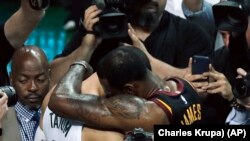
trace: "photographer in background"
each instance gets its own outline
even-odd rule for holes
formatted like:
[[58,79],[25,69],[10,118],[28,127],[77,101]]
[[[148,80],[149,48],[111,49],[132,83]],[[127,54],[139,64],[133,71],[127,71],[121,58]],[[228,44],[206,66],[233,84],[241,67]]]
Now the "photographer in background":
[[250,13],[248,11],[249,7],[248,0],[230,0],[226,1],[220,3],[213,6],[213,10],[216,23],[219,30],[228,31],[229,35],[230,33],[228,48],[224,47],[216,51],[212,59],[217,61],[213,61],[213,67],[218,71],[225,74],[231,85],[234,85],[235,79],[238,75],[236,69],[241,68],[247,71],[250,71],[250,38],[248,38],[250,32],[249,21],[248,17]]
[[226,122],[226,124],[233,125],[250,125],[250,94],[249,89],[250,85],[249,84],[250,78],[246,71],[240,68],[238,68],[237,71],[239,75],[240,78],[238,78],[239,82],[239,84],[234,86],[233,92],[236,99],[234,99],[235,104],[232,110],[228,116]]
[[[197,84],[193,83],[196,87],[198,91],[208,93],[204,104],[206,108],[209,123],[217,123],[221,124],[225,123],[225,121],[231,109],[230,105],[235,107],[235,102],[233,98],[233,94],[232,87],[235,86],[235,80],[237,76],[237,68],[242,68],[248,72],[250,69],[250,43],[250,37],[249,39],[250,29],[249,12],[250,6],[248,0],[229,0],[217,4],[213,6],[213,10],[216,23],[219,30],[228,31],[230,34],[228,47],[224,47],[219,49],[215,52],[211,58],[213,66],[210,72],[204,73],[203,76],[208,77],[212,80],[207,86],[202,85],[201,83]],[[194,81],[189,79],[187,80]]]
[[[195,54],[206,55],[210,55],[213,50],[213,46],[202,29],[179,17],[175,16],[164,10],[167,0],[142,0],[138,1],[132,0],[124,0],[126,7],[120,9],[120,11],[126,14],[127,20],[131,24],[140,40],[144,42],[146,49],[155,59],[150,61],[153,69],[158,74],[162,74],[161,71],[168,75],[162,75],[163,77],[168,76],[173,76],[177,75],[182,77],[185,72],[174,68],[171,66],[183,68],[187,66],[188,59]],[[92,5],[85,12],[85,18],[83,21],[83,31],[79,30],[73,37],[70,43],[66,47],[61,55],[52,62],[52,67],[61,66],[56,70],[52,70],[54,75],[50,77],[57,83],[65,73],[64,69],[69,67],[70,63],[66,64],[65,62],[70,62],[69,59],[71,59],[71,63],[77,60],[81,60],[83,55],[84,51],[79,49],[83,36],[93,33],[92,27],[101,20],[100,15],[103,11],[96,6]],[[128,39],[104,39],[93,52],[93,54],[89,60],[91,66],[95,69],[98,62],[103,56],[116,47],[122,42],[131,43]],[[167,65],[166,69],[163,69],[159,62],[164,61]],[[110,26],[114,28],[118,26]],[[100,4],[103,8],[103,4]],[[120,20],[114,20],[120,22]]]
[[[236,69],[241,68],[247,71],[250,71],[250,41],[248,37],[250,33],[249,8],[250,10],[249,0],[231,0],[225,1],[220,3],[213,6],[213,10],[216,23],[219,30],[228,31],[230,34],[228,47],[224,47],[217,50],[212,58],[213,62],[213,66],[217,72],[207,76],[214,79],[215,81],[214,83],[210,83],[208,87],[210,94],[221,94],[217,95],[210,96],[210,101],[218,110],[218,115],[222,115],[221,116],[225,122],[227,116],[231,109],[229,105],[232,105],[233,99],[233,94],[232,89],[235,85],[235,80],[238,75]],[[223,101],[220,96],[227,100]]]

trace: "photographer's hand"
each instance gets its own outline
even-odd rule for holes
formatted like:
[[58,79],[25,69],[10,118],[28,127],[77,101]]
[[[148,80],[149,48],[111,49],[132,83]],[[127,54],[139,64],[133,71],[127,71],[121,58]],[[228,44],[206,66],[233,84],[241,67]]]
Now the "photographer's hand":
[[93,5],[91,6],[85,10],[85,13],[84,18],[83,25],[87,31],[93,31],[94,24],[95,24],[100,21],[99,20],[99,19],[98,15],[103,11],[99,9],[98,9],[96,5]]
[[198,82],[198,80],[204,80],[202,79],[206,80],[208,78],[206,77],[201,74],[192,74],[192,58],[190,58],[189,61],[188,67],[186,68],[186,72],[184,76],[184,80],[185,79],[191,82],[194,87],[195,87],[197,92],[200,94],[204,94],[206,93],[206,89],[204,89],[204,87],[208,86],[208,82]]
[[[248,96],[246,97],[241,99],[237,99],[237,103],[239,103],[239,104],[244,106],[247,110],[250,110],[250,97]],[[246,77],[247,76],[247,72],[243,69],[242,68],[238,68],[237,70],[238,76],[238,78]]]
[[89,49],[93,49],[94,47],[94,49],[100,44],[102,39],[101,38],[97,38],[94,34],[94,33],[93,29],[95,24],[100,21],[98,16],[102,11],[103,10],[98,9],[96,5],[93,5],[88,8],[87,8],[85,12],[84,19],[83,23],[82,23],[85,28],[87,32],[87,33],[84,37],[82,44],[83,45],[87,47],[89,47]]
[[3,118],[7,112],[8,108],[7,104],[8,100],[8,98],[6,94],[0,91],[0,97],[1,95],[0,102],[0,128],[2,128],[2,122]]
[[203,89],[207,89],[207,93],[212,94],[219,94],[225,99],[229,101],[231,101],[233,98],[232,88],[231,85],[227,79],[224,74],[217,71],[211,66],[209,67],[211,68],[210,70],[212,71],[204,73],[203,75],[210,78],[210,81],[208,86]]
[[100,14],[101,10],[97,9],[97,7],[95,6],[90,6],[85,12],[85,18],[83,22],[82,20],[82,26],[88,31],[92,31],[92,33],[88,32],[89,33],[85,34],[79,47],[70,54],[64,57],[61,57],[56,59],[52,61],[51,66],[51,71],[50,75],[51,81],[50,86],[52,86],[58,82],[61,78],[67,71],[70,65],[71,64],[76,61],[82,60],[89,61],[93,53],[101,41],[101,39],[97,37],[93,34],[93,27],[95,23],[99,21],[98,14]]
[[238,67],[237,72],[239,76],[237,77],[243,77],[247,75],[247,73],[244,69],[240,68],[239,69]]
[[137,35],[135,31],[131,25],[132,24],[128,24],[128,32],[129,36],[131,39],[134,46],[142,50],[149,58],[152,57],[147,50],[145,46],[142,42]]
[[140,49],[145,53],[149,60],[152,67],[152,71],[160,77],[160,78],[165,79],[171,77],[183,77],[185,74],[186,73],[186,69],[184,69],[176,68],[154,57],[148,52],[145,46],[141,40],[138,37],[135,31],[130,24],[128,25],[129,29],[128,32],[130,37],[132,41],[134,46]]

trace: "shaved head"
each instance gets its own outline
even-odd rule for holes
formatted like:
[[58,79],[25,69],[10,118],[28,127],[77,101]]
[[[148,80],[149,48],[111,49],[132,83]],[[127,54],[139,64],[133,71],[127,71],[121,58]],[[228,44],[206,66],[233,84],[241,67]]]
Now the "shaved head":
[[30,62],[34,63],[35,62],[47,68],[47,70],[49,66],[48,61],[48,60],[45,54],[42,50],[41,48],[34,46],[26,46],[21,48],[17,50],[16,50],[12,58],[12,62],[11,66],[12,72],[13,72],[20,67],[18,66],[23,66],[24,63],[28,63]]
[[17,49],[12,58],[12,62],[11,66],[12,68],[11,77],[11,82],[16,91],[18,97],[18,101],[22,104],[30,108],[31,109],[39,109],[43,100],[49,89],[49,65],[48,60],[45,54],[39,47],[33,46],[28,46]]

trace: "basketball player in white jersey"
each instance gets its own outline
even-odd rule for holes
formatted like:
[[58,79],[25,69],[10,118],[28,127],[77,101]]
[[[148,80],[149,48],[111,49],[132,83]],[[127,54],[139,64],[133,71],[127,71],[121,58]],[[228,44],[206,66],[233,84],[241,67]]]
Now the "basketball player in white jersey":
[[[100,130],[92,129],[88,127],[85,127],[84,123],[81,123],[67,119],[58,116],[49,109],[47,105],[50,98],[51,92],[52,92],[54,88],[53,87],[49,93],[48,93],[43,102],[42,109],[42,113],[39,127],[36,133],[35,140],[36,141],[121,141],[125,140],[123,134],[117,132],[111,131],[104,131]],[[82,91],[86,93],[92,94],[99,93],[103,93],[101,89],[95,88],[97,87],[90,82],[96,81],[95,82],[95,83],[99,81],[93,80],[98,78],[90,76],[82,85]],[[85,89],[88,88],[87,90]]]

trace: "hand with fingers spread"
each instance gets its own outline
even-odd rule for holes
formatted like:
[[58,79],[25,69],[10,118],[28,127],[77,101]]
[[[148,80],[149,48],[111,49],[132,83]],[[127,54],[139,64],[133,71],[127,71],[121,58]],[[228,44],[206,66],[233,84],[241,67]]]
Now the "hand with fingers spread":
[[186,69],[182,69],[174,67],[165,62],[162,61],[152,56],[147,50],[145,46],[141,40],[138,37],[135,31],[131,25],[129,23],[128,25],[128,33],[132,41],[133,45],[134,46],[138,48],[144,52],[148,58],[152,67],[152,71],[157,74],[160,78],[164,79],[172,77],[177,77],[175,76],[182,77],[183,77],[186,71]]
[[185,79],[191,82],[194,87],[195,87],[197,92],[200,94],[202,94],[206,93],[206,89],[204,88],[208,86],[208,82],[200,82],[197,80],[205,80],[208,78],[206,77],[202,74],[192,74],[192,58],[190,58],[189,61],[188,68],[186,68],[186,72],[184,76],[184,80]]
[[128,32],[129,36],[131,39],[134,46],[142,50],[148,57],[151,56],[147,50],[145,46],[142,42],[138,37],[139,36],[137,36],[135,31],[131,25],[132,24],[128,24]]
[[212,94],[219,94],[225,99],[229,101],[231,101],[233,98],[232,88],[229,82],[225,76],[225,75],[217,71],[210,65],[210,70],[212,71],[204,73],[204,76],[209,77],[209,85],[204,89],[207,89],[207,93]]

